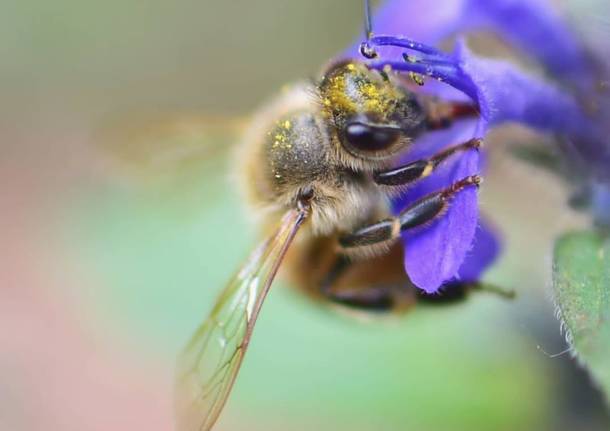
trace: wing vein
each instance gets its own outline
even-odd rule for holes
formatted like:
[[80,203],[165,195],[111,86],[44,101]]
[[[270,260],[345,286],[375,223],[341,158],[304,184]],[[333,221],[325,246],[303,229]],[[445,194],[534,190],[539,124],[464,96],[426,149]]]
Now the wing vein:
[[225,403],[239,370],[251,338],[254,326],[260,310],[283,259],[298,230],[308,215],[308,208],[302,206],[297,210],[291,210],[285,214],[275,234],[256,248],[226,286],[217,299],[210,315],[194,334],[178,361],[176,384],[176,418],[178,431],[208,431],[215,423]]

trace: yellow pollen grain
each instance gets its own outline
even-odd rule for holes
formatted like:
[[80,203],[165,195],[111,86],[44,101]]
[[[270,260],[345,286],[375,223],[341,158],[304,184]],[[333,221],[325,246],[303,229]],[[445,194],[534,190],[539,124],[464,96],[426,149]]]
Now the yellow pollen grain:
[[332,107],[339,110],[348,111],[354,111],[355,107],[354,102],[347,97],[345,93],[346,84],[343,76],[332,77],[329,88],[327,98],[329,101],[328,105],[325,101],[325,104],[328,108]]
[[354,71],[355,69],[355,65],[350,63],[351,64],[349,64],[346,66],[349,71]]
[[434,167],[433,164],[430,163],[426,165],[422,173],[422,177],[426,177],[430,175],[432,172]]
[[400,236],[401,228],[400,222],[398,219],[394,219],[392,222],[391,233],[392,238],[396,238]]
[[284,123],[284,128],[286,129],[290,129],[291,125],[291,122],[288,120],[287,119]]
[[370,98],[375,98],[379,97],[379,91],[375,85],[369,84],[363,86],[362,90],[365,95]]
[[382,111],[381,106],[382,106],[379,100],[373,99],[366,101],[366,106],[367,110],[374,111]]

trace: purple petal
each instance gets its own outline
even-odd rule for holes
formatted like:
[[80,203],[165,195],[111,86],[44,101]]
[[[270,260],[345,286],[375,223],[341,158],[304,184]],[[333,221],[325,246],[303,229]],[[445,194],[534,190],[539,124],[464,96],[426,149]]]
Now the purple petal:
[[[577,157],[581,157],[590,166],[591,174],[599,178],[610,178],[610,145],[607,137],[609,128],[607,119],[610,115],[610,102],[598,103],[599,112],[596,117],[591,116],[583,110],[582,106],[571,93],[548,81],[544,81],[524,72],[509,62],[481,58],[474,55],[462,44],[458,44],[455,54],[456,60],[459,64],[463,77],[471,80],[477,90],[476,98],[483,118],[492,126],[510,122],[518,123],[545,133],[564,136],[573,142]],[[482,136],[488,124],[482,123],[478,133]]]
[[[450,131],[431,133],[415,142],[412,149],[403,161],[410,161],[429,156],[445,146],[459,144],[471,138],[484,136],[488,126],[508,122],[517,122],[546,132],[570,134],[583,133],[583,128],[588,122],[577,103],[568,95],[551,84],[533,78],[507,62],[477,58],[469,52],[463,44],[458,44],[454,57],[456,66],[448,70],[455,75],[444,80],[460,83],[479,106],[481,117],[473,129],[473,123],[457,123]],[[405,244],[405,267],[414,284],[427,292],[436,292],[444,282],[458,275],[458,271],[471,247],[477,223],[477,198],[475,189],[461,191],[450,204],[447,213],[440,219],[431,225],[413,232],[406,232],[403,237]],[[394,203],[394,208],[399,211],[424,195],[440,190],[469,175],[478,174],[480,170],[478,152],[470,152],[418,183],[401,198]],[[594,130],[594,127],[584,127],[584,130]]]
[[[445,215],[439,218],[429,225],[403,233],[402,237],[405,247],[405,268],[414,285],[430,293],[436,292],[445,281],[455,277],[473,241],[478,219],[477,191],[473,186],[458,193],[451,202]],[[437,192],[459,179],[479,173],[479,155],[477,151],[471,151],[449,161],[430,176],[417,183],[399,199],[393,202],[393,207],[397,212],[426,194]],[[476,126],[475,122],[469,121],[455,126],[448,130],[430,133],[417,140],[413,146],[419,154],[410,153],[405,160],[406,161],[435,152],[440,148],[461,143],[473,137]]]
[[578,39],[560,12],[558,6],[547,0],[489,0],[485,1],[469,0],[464,21],[475,23],[473,27],[493,32],[526,55],[545,66],[547,70],[555,76],[573,82],[583,82],[588,76],[590,71],[585,52]]
[[[463,41],[459,40],[453,56],[447,57],[443,61],[423,59],[413,63],[404,61],[401,57],[392,58],[381,55],[379,59],[369,63],[369,66],[381,70],[387,63],[396,71],[410,71],[427,75],[441,80],[468,95],[479,107],[481,114],[481,122],[478,134],[483,135],[488,124],[495,125],[507,122],[516,122],[546,132],[594,140],[600,138],[600,131],[583,112],[581,106],[570,93],[554,84],[539,79],[521,70],[510,62],[477,57],[469,51]],[[448,85],[434,88],[437,97],[445,98]]]
[[496,232],[482,217],[478,225],[472,247],[459,270],[457,278],[461,281],[469,282],[479,280],[484,270],[490,266],[495,260],[499,254],[501,249],[501,245]]
[[509,62],[482,58],[473,55],[461,42],[455,52],[456,60],[460,65],[463,74],[473,82],[477,90],[477,100],[483,117],[492,125],[508,122],[516,122],[544,132],[574,136],[583,136],[592,137],[598,132],[589,118],[585,116],[579,103],[564,89],[524,72]]

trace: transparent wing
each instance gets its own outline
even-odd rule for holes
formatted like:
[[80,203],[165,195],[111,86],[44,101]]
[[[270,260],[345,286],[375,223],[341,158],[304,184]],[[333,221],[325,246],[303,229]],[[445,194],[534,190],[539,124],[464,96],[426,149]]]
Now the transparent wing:
[[306,216],[305,210],[292,210],[285,215],[276,233],[253,251],[244,264],[227,285],[219,297],[210,315],[196,332],[179,358],[176,385],[176,418],[178,431],[207,431],[212,427],[221,412],[239,369],[249,342],[258,313],[281,262],[291,242]]
[[95,135],[94,140],[110,172],[117,173],[126,178],[137,181],[155,182],[179,179],[194,171],[201,171],[203,167],[207,172],[210,167],[217,168],[224,164],[219,163],[228,153],[240,136],[246,123],[245,118],[189,115],[177,115],[158,118],[131,119],[123,120],[119,123],[108,124]]

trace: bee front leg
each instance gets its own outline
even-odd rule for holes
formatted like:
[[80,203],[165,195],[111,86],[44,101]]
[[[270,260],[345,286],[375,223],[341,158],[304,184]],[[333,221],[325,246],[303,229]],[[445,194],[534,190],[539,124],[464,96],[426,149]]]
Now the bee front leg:
[[440,191],[425,196],[403,210],[398,216],[390,218],[362,227],[354,232],[339,238],[339,245],[347,250],[354,248],[372,248],[381,244],[387,244],[397,239],[402,231],[418,227],[429,222],[443,214],[451,199],[461,190],[470,186],[478,186],[482,180],[478,175],[466,177],[456,182],[449,187]]
[[393,169],[383,171],[379,171],[373,174],[373,179],[378,185],[393,186],[398,186],[405,185],[426,177],[432,173],[441,163],[450,157],[458,153],[471,150],[477,150],[482,146],[483,140],[475,138],[464,143],[450,147],[434,155],[429,159],[421,159]]

